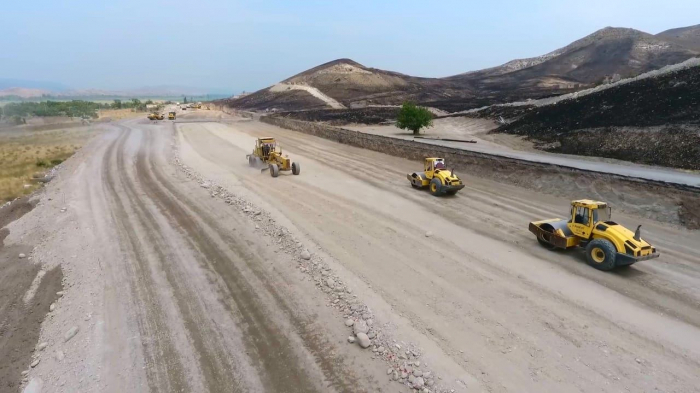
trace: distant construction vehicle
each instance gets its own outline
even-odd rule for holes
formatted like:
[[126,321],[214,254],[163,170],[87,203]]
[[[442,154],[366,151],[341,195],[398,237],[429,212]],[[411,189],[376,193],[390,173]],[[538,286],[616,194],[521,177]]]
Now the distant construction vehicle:
[[269,170],[272,177],[278,177],[280,171],[292,171],[293,175],[300,175],[300,164],[296,162],[292,162],[287,156],[283,156],[281,148],[277,144],[275,139],[271,137],[257,138],[257,140],[252,154],[246,156],[251,167],[256,167],[265,166],[262,171]]
[[569,219],[563,219],[557,218],[529,223],[529,230],[536,236],[539,243],[549,249],[568,249],[578,247],[585,248],[587,263],[597,269],[607,271],[619,266],[631,265],[637,262],[656,258],[660,256],[655,248],[641,238],[640,230],[641,225],[633,232],[623,226],[611,221],[611,210],[605,202],[584,199],[572,201]]
[[431,194],[435,196],[448,195],[453,195],[465,187],[464,183],[458,177],[453,170],[447,170],[444,158],[426,158],[424,164],[424,172],[415,172],[411,174],[407,174],[408,179],[414,188],[421,188],[428,187]]
[[151,113],[146,117],[150,120],[164,120],[164,115],[159,113],[157,113],[153,112],[155,113]]
[[175,120],[176,118],[176,112],[172,111],[170,113],[169,111],[168,118],[170,120]]

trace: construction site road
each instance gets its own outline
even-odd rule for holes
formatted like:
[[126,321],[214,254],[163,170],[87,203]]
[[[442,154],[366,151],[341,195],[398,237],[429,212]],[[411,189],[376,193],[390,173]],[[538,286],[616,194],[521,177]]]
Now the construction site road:
[[[285,229],[279,236],[293,236],[315,256],[323,256],[332,271],[372,310],[376,325],[382,326],[400,349],[410,342],[421,349],[421,362],[432,371],[439,386],[459,392],[620,392],[694,392],[700,384],[700,233],[616,213],[613,219],[630,227],[643,223],[643,236],[661,250],[661,258],[611,272],[600,272],[588,266],[581,252],[551,252],[540,247],[527,229],[528,221],[566,215],[571,201],[502,184],[467,173],[460,174],[467,186],[455,197],[435,198],[426,191],[413,190],[404,176],[422,167],[421,163],[344,145],[247,119],[224,118],[213,111],[179,115],[179,119],[211,117],[212,122],[150,122],[144,119],[119,121],[66,162],[58,178],[46,188],[39,206],[12,225],[5,245],[31,242],[30,229],[41,228],[33,256],[37,262],[62,264],[66,283],[65,293],[43,325],[40,340],[48,343],[41,361],[28,375],[56,391],[301,391],[406,391],[406,387],[390,380],[386,364],[371,350],[346,342],[351,331],[312,280],[305,280],[297,262],[240,209],[215,196],[208,181],[249,202]],[[259,136],[274,136],[293,161],[301,163],[301,174],[281,173],[278,179],[249,166],[245,157]],[[64,338],[72,325],[80,329],[73,339]],[[182,165],[204,177],[198,180],[186,174]]]
[[[466,139],[477,140],[476,144],[441,140],[419,139],[423,143],[444,146],[474,152],[500,156],[525,161],[548,164],[594,172],[613,174],[628,177],[700,188],[700,173],[669,168],[637,164],[618,160],[550,153],[542,151],[526,151],[513,149],[498,143],[494,143],[484,138],[485,131],[473,135],[470,126],[474,123],[478,124],[486,121],[482,119],[454,118],[436,120],[438,133],[446,128],[454,135]],[[371,134],[381,135],[406,140],[414,140],[414,136],[393,126],[350,126],[346,128]],[[518,138],[510,135],[498,135],[504,138]],[[459,131],[449,130],[450,127],[454,128],[456,123]],[[434,136],[435,132],[432,129],[429,134]]]

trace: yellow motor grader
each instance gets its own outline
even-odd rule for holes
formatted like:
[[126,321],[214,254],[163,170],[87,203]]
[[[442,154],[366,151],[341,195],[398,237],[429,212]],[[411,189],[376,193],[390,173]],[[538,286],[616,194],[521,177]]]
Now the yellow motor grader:
[[156,112],[152,113],[147,116],[149,120],[162,120],[164,119],[164,115],[163,114],[155,113]]
[[411,174],[407,174],[408,179],[414,188],[421,188],[428,187],[431,194],[435,196],[448,195],[453,195],[466,186],[457,176],[453,170],[447,170],[444,158],[425,158],[424,167],[424,172],[415,172]]
[[293,175],[300,175],[300,164],[296,162],[292,162],[286,155],[284,157],[281,149],[277,144],[275,139],[271,137],[257,138],[257,140],[252,154],[246,155],[250,166],[255,167],[265,166],[261,171],[269,170],[272,177],[278,177],[280,171],[292,171]]
[[657,250],[641,238],[640,230],[641,225],[633,232],[623,226],[611,221],[611,210],[605,202],[583,199],[572,201],[570,216],[566,219],[557,218],[533,222],[529,223],[529,230],[536,236],[539,243],[549,249],[569,249],[577,247],[585,248],[587,263],[597,269],[606,271],[611,270],[618,266],[624,266],[659,257]]

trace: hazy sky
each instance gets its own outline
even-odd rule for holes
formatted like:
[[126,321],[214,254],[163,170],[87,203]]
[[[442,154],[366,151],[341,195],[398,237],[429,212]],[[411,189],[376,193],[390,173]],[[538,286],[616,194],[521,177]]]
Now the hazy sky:
[[256,90],[326,61],[347,57],[368,66],[419,76],[445,76],[497,65],[515,58],[536,56],[554,50],[605,26],[631,27],[654,34],[667,29],[700,23],[700,0],[557,0],[535,1],[520,0],[462,1],[367,0],[339,1],[187,0],[152,1],[144,0],[86,1],[7,0],[0,9],[0,78],[53,81],[75,88],[129,89],[143,86],[172,85],[200,87],[229,92]]

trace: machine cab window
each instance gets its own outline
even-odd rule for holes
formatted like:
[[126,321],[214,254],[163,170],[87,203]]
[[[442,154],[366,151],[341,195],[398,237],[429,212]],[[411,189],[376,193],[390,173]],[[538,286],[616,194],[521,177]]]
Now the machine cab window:
[[590,219],[590,211],[588,208],[584,207],[575,207],[574,209],[573,207],[574,213],[573,221],[576,225],[577,224],[589,225]]

